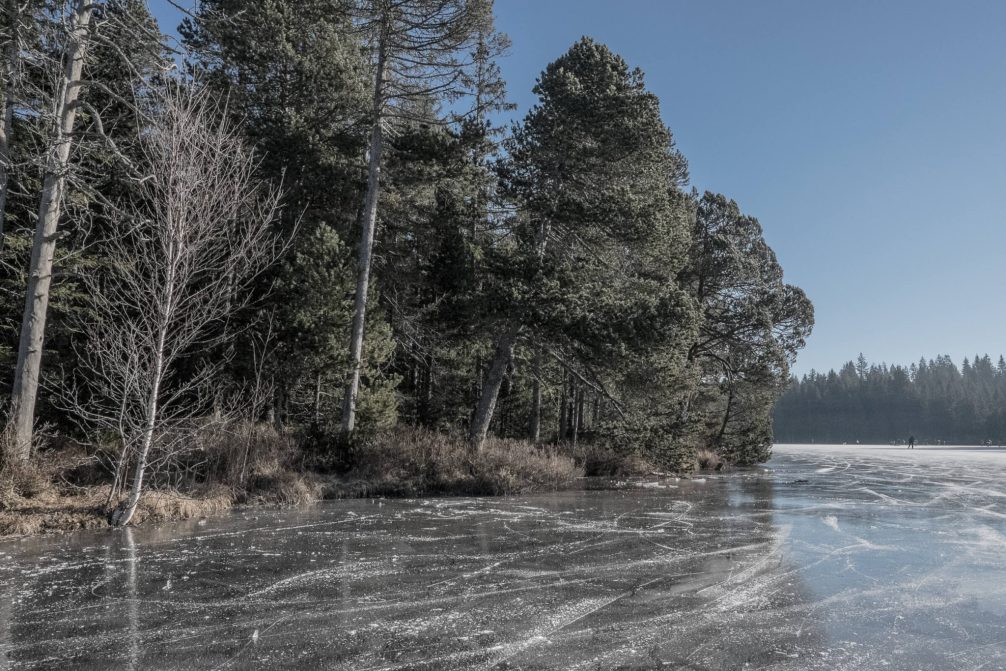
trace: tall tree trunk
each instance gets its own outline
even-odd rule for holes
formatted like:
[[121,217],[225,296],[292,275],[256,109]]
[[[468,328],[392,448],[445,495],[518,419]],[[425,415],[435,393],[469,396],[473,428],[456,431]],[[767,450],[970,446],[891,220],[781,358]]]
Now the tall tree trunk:
[[430,426],[434,425],[433,410],[434,372],[434,360],[431,354],[424,358],[422,396],[422,419],[421,423],[425,426]]
[[541,379],[542,359],[541,350],[535,352],[532,371],[533,377],[532,402],[529,432],[529,439],[532,444],[538,444],[540,440],[541,408],[542,398]]
[[71,23],[70,41],[65,58],[64,71],[57,95],[56,121],[45,171],[31,258],[12,397],[13,435],[10,458],[21,463],[27,461],[30,455],[36,401],[57,231],[66,184],[66,176],[81,80],[81,73],[89,36],[89,27],[93,5],[91,0],[77,0]]
[[279,400],[279,385],[274,387],[274,388],[267,406],[265,418],[267,423],[272,425],[279,430],[280,426],[278,419],[277,407]]
[[367,191],[365,208],[362,220],[362,232],[358,252],[358,272],[350,347],[350,367],[343,405],[341,428],[344,435],[351,435],[355,427],[356,404],[359,391],[367,300],[379,197],[381,164],[383,148],[383,132],[382,127],[385,99],[386,57],[386,36],[382,33],[379,49],[373,103],[373,126],[371,135]]
[[575,386],[571,396],[569,417],[571,442],[573,446],[577,446],[579,429],[577,413],[576,411],[577,405],[577,399],[580,392]]
[[321,426],[321,411],[322,389],[322,371],[318,370],[316,377],[316,383],[314,405],[314,423],[316,427]]
[[562,373],[560,403],[559,421],[557,435],[557,443],[563,442],[566,436],[568,397],[568,377],[566,369],[562,368]]
[[722,440],[730,420],[732,412],[734,399],[734,393],[732,389],[728,393],[727,403],[722,422],[716,439],[716,443],[719,444]]
[[584,391],[582,387],[577,390],[575,397],[574,423],[573,432],[573,442],[575,446],[579,436],[583,428],[584,410]]
[[11,32],[8,42],[4,50],[2,68],[3,80],[2,122],[0,126],[0,253],[3,249],[5,238],[5,212],[11,168],[10,157],[10,141],[12,133],[16,92],[15,87],[19,85],[20,63],[20,27],[21,19],[17,0],[6,0],[3,12],[7,14]]
[[514,349],[519,329],[511,327],[502,334],[497,341],[495,351],[482,391],[475,415],[472,422],[469,435],[469,447],[474,452],[480,451],[486,438],[506,371],[513,357]]

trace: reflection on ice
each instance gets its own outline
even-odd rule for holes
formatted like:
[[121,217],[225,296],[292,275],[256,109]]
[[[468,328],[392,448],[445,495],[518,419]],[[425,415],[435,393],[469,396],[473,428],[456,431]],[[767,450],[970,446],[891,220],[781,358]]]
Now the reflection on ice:
[[340,502],[303,510],[249,511],[199,523],[9,542],[0,547],[0,654],[19,668],[102,669],[324,668],[329,669],[649,669],[904,670],[1006,669],[1006,454],[848,447],[785,446],[767,467],[695,480],[644,483],[629,490],[574,492],[519,499],[446,499]]

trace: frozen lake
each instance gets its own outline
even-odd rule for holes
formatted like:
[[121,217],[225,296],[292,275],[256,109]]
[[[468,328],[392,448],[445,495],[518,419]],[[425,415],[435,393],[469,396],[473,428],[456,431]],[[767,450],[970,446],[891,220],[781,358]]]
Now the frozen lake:
[[444,499],[334,502],[302,510],[246,511],[205,522],[0,542],[0,669],[327,669],[364,670],[541,669],[717,669],[940,671],[1006,669],[1006,453],[997,451],[830,446],[782,446],[764,468],[691,480],[655,482],[624,491],[582,491],[515,499]]

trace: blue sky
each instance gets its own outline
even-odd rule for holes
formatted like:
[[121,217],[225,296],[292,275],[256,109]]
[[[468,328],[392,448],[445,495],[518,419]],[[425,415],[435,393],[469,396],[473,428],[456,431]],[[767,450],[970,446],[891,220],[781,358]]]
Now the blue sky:
[[[758,217],[786,272],[787,281],[803,287],[816,305],[817,326],[796,367],[797,372],[835,367],[863,352],[869,360],[905,363],[947,352],[957,360],[977,353],[1006,351],[1006,41],[1006,3],[999,0],[910,0],[818,2],[800,0],[496,0],[498,25],[513,41],[512,53],[500,64],[520,116],[535,101],[530,89],[543,67],[583,34],[603,42],[645,72],[647,84],[662,100],[663,115],[689,162],[694,186],[732,196],[746,212]],[[177,14],[165,0],[151,0],[165,31],[177,24]]]

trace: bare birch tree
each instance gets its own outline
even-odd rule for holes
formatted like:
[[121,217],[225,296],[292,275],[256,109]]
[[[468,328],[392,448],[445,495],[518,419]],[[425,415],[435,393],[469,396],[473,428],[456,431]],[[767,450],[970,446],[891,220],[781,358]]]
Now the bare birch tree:
[[[341,428],[344,434],[351,435],[355,427],[357,397],[359,392],[365,325],[375,233],[378,215],[382,161],[386,133],[395,122],[401,120],[417,120],[415,109],[432,99],[453,103],[462,97],[474,93],[479,64],[471,57],[479,43],[492,29],[492,0],[358,0],[354,10],[354,16],[371,49],[374,68],[371,128],[368,156],[368,181],[357,260],[357,281],[350,344],[350,365],[343,405]],[[435,121],[424,117],[421,122]]]
[[129,493],[112,514],[112,524],[125,525],[131,520],[142,492],[152,448],[181,426],[191,426],[195,417],[210,410],[208,389],[221,363],[205,363],[193,374],[185,374],[181,364],[194,354],[222,344],[228,336],[227,319],[247,302],[249,284],[281,251],[270,227],[278,207],[279,191],[262,187],[256,175],[258,165],[233,126],[224,121],[208,95],[179,85],[165,90],[138,140],[145,176],[131,201],[122,207],[106,251],[111,261],[107,272],[87,279],[95,308],[93,317],[80,325],[86,343],[79,349],[81,377],[73,384],[75,409],[86,423],[116,433],[121,444],[117,482],[131,472]]

